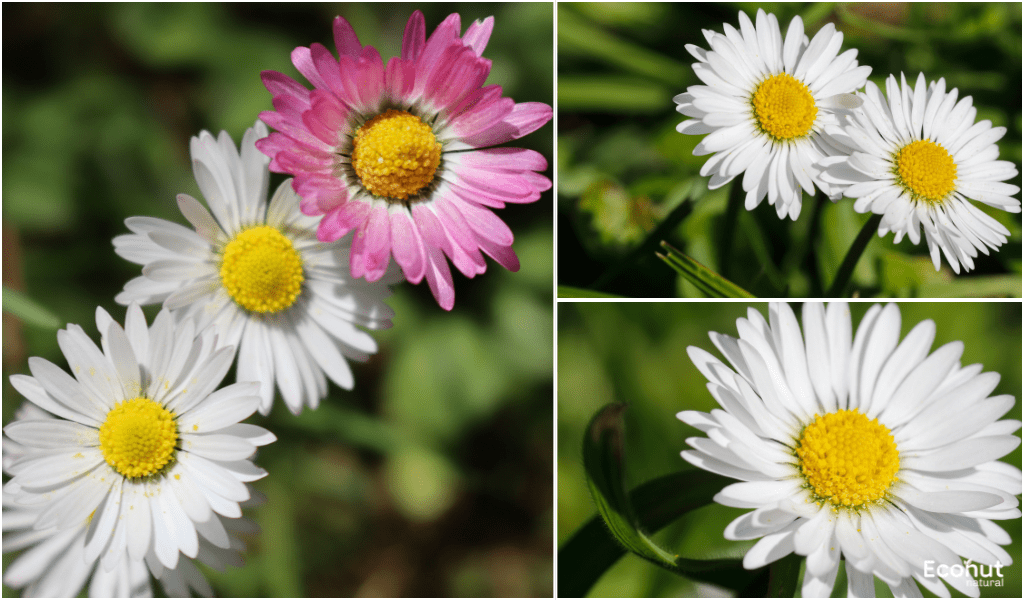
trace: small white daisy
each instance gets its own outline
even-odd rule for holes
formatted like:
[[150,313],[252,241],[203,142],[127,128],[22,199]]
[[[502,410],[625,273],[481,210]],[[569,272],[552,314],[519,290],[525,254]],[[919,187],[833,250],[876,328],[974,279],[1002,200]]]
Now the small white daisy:
[[125,222],[134,233],[114,238],[115,251],[127,260],[144,265],[143,275],[128,282],[116,302],[161,303],[174,312],[176,319],[195,318],[198,330],[212,324],[223,344],[238,347],[237,381],[260,381],[260,412],[267,415],[272,407],[275,381],[289,409],[298,415],[305,405],[315,408],[327,392],[326,376],[346,390],[355,385],[347,359],[364,361],[378,349],[375,340],[359,327],[377,329],[389,327],[393,312],[382,300],[391,294],[388,285],[402,278],[396,268],[374,283],[350,277],[348,269],[347,243],[321,243],[316,239],[317,218],[304,216],[289,181],[282,183],[267,206],[270,159],[256,149],[255,141],[268,135],[265,124],[258,122],[244,134],[240,153],[225,131],[216,139],[205,130],[190,142],[196,180],[213,214],[192,197],[181,193],[177,199],[181,211],[196,230],[157,218],[131,217]]
[[706,136],[695,148],[694,155],[715,154],[701,167],[701,176],[710,176],[709,189],[719,188],[743,173],[742,188],[746,193],[745,209],[753,210],[766,196],[780,218],[800,216],[802,190],[813,196],[816,187],[837,200],[839,196],[825,183],[818,179],[817,161],[840,151],[823,133],[825,126],[836,121],[833,110],[854,108],[861,102],[850,93],[863,86],[871,68],[857,65],[855,48],[838,55],[844,36],[829,22],[808,41],[800,16],[793,17],[784,40],[776,17],[758,8],[755,26],[743,11],[739,13],[740,31],[725,23],[725,35],[704,29],[711,51],[687,44],[686,49],[700,62],[693,65],[695,73],[706,85],[690,86],[686,92],[675,97],[678,112],[693,118],[676,126],[680,133]]
[[[1011,543],[1010,536],[990,519],[1018,519],[1021,515],[1015,495],[1021,492],[1021,470],[997,460],[1019,446],[1020,420],[997,420],[1015,405],[1010,395],[989,397],[1000,379],[997,373],[982,373],[982,365],[960,366],[963,342],[950,342],[929,355],[936,328],[931,320],[922,321],[900,342],[900,313],[896,305],[872,306],[853,335],[848,305],[805,303],[803,310],[803,335],[788,304],[772,304],[768,322],[753,308],[737,324],[739,339],[711,332],[709,337],[733,368],[701,349],[690,346],[688,355],[708,381],[708,389],[722,407],[709,413],[682,411],[676,416],[709,436],[688,439],[683,458],[701,468],[742,481],[725,487],[714,499],[720,504],[754,510],[734,520],[724,531],[729,540],[760,540],[744,555],[744,568],[756,569],[794,552],[807,558],[802,597],[828,597],[832,591],[841,558],[845,559],[849,596],[874,597],[873,574],[889,585],[895,596],[920,595],[915,580],[935,595],[949,597],[949,592],[934,574],[925,576],[925,560],[946,566],[961,565],[961,555],[981,565],[1012,564],[1011,556],[999,546]],[[978,597],[978,589],[966,574],[935,569],[948,584],[963,594]]]
[[[215,336],[209,329],[197,335],[191,320],[176,327],[168,310],[161,311],[149,328],[138,304],[129,306],[124,329],[99,307],[96,315],[102,350],[75,324],[58,333],[58,342],[74,377],[47,360],[35,357],[28,359],[32,376],[14,374],[9,381],[26,399],[58,418],[26,418],[8,424],[3,431],[24,453],[5,467],[13,477],[4,487],[5,502],[36,510],[32,527],[37,534],[54,528],[52,549],[80,541],[85,565],[101,560],[97,572],[127,575],[144,559],[155,574],[181,567],[191,574],[195,568],[179,560],[180,554],[196,559],[206,540],[223,549],[232,548],[220,516],[236,519],[241,516],[241,504],[252,497],[246,484],[267,474],[250,460],[257,448],[277,439],[261,427],[238,423],[255,412],[259,403],[257,382],[237,383],[215,391],[230,366],[234,348],[217,348]],[[37,556],[29,566],[39,566]],[[6,537],[3,551],[10,551]]]
[[880,237],[894,231],[897,244],[906,234],[914,244],[919,244],[922,225],[936,271],[940,266],[940,249],[955,272],[974,269],[974,258],[1007,242],[1008,229],[968,201],[975,200],[1014,214],[1021,211],[1021,202],[1013,197],[1021,188],[1002,182],[1019,174],[1013,162],[998,161],[999,149],[996,143],[1006,133],[1006,127],[993,127],[990,121],[973,122],[977,113],[969,95],[957,101],[958,89],[947,92],[944,79],[927,84],[922,73],[912,90],[902,73],[899,84],[892,74],[886,81],[887,100],[874,83],[867,83],[863,107],[838,123],[827,126],[826,131],[854,150],[848,155],[823,159],[823,179],[837,186],[845,196],[856,198],[855,211],[883,215],[879,228]]

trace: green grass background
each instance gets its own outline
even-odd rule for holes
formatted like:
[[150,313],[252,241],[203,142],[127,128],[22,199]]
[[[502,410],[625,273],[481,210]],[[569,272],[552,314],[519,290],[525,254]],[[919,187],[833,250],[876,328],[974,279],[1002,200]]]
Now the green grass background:
[[[680,456],[686,438],[703,435],[674,416],[681,410],[709,411],[719,407],[706,388],[706,380],[687,357],[686,347],[694,345],[720,356],[707,336],[710,330],[737,337],[735,319],[747,315],[747,302],[661,303],[559,303],[558,330],[558,545],[596,514],[583,473],[582,442],[586,425],[597,410],[611,402],[628,402],[625,432],[627,488],[690,467]],[[982,363],[984,370],[1001,374],[1001,380],[993,395],[1012,394],[1018,401],[1005,418],[1021,419],[1021,312],[1019,303],[933,303],[901,302],[901,339],[919,322],[930,317],[938,327],[932,350],[952,340],[962,340],[966,346],[960,364]],[[591,590],[591,597],[691,597],[714,592],[629,554],[617,562]],[[746,542],[728,542],[721,536],[727,524],[746,510],[713,505],[691,513],[654,537],[668,552],[700,552]],[[1013,565],[1004,569],[1004,588],[982,588],[982,597],[1020,597],[1021,587],[1021,521],[996,521],[1013,536],[1013,543],[1005,548],[1015,560]],[[851,303],[854,328],[873,302]],[[1003,460],[1021,467],[1020,446]],[[876,593],[881,596],[891,595],[888,586],[876,580]],[[755,303],[754,308],[767,318],[767,305]],[[845,596],[845,586],[840,586],[840,596]]]
[[[256,461],[271,473],[255,485],[269,498],[265,505],[249,512],[264,533],[251,539],[245,568],[210,575],[217,594],[225,596],[550,596],[552,592],[552,193],[535,202],[498,211],[514,231],[522,271],[512,274],[491,261],[486,275],[470,280],[455,273],[457,303],[450,314],[437,307],[426,285],[396,285],[394,329],[374,334],[382,348],[367,364],[354,365],[356,388],[352,393],[333,387],[319,409],[295,418],[279,403],[270,417],[250,420],[273,430],[280,440],[260,451]],[[290,63],[291,49],[319,42],[334,50],[331,22],[338,13],[349,19],[364,44],[374,44],[386,59],[399,53],[404,25],[415,8],[424,11],[429,34],[451,11],[461,13],[463,30],[474,20],[495,15],[495,28],[484,57],[494,61],[490,79],[517,101],[553,102],[552,4],[229,4],[195,4],[5,4],[3,46],[3,281],[57,316],[60,323],[80,323],[94,337],[97,304],[122,321],[125,312],[112,298],[141,268],[115,256],[110,239],[127,231],[124,218],[144,214],[185,224],[173,198],[180,192],[200,197],[190,166],[188,141],[202,130],[227,130],[237,142],[272,100],[259,78],[260,70],[275,69],[304,81]],[[26,357],[39,355],[64,366],[53,328],[26,325],[5,312],[3,332],[3,417],[6,424],[22,400],[7,382],[11,373],[27,373]],[[552,158],[553,131],[550,125],[512,145],[532,148]],[[274,174],[272,190],[286,177]]]
[[[702,136],[682,135],[674,129],[686,117],[676,112],[672,97],[701,82],[692,71],[693,58],[685,49],[686,43],[708,48],[701,29],[721,33],[725,22],[737,27],[740,9],[753,19],[759,7],[776,15],[784,34],[793,16],[801,15],[809,37],[830,21],[844,34],[843,49],[857,48],[859,64],[874,67],[870,79],[881,86],[888,75],[904,73],[912,83],[921,71],[930,82],[945,77],[948,87],[973,97],[978,116],[1008,130],[1000,142],[1000,158],[1021,165],[1021,3],[581,3],[559,2],[558,48],[559,154],[559,285],[592,290],[601,275],[619,262],[686,198],[695,198],[693,212],[667,236],[674,246],[759,297],[809,297],[827,289],[851,243],[869,216],[853,212],[853,200],[824,201],[815,218],[816,199],[804,195],[802,212],[797,221],[781,221],[766,201],[751,212],[740,209],[735,226],[727,227],[725,217],[730,185],[710,192],[699,170],[708,157],[691,155]],[[851,290],[861,297],[930,297],[1021,296],[1021,216],[976,204],[1010,230],[1009,242],[989,256],[980,255],[971,274],[956,276],[945,263],[937,273],[929,259],[926,244],[892,243],[893,235],[872,239],[853,274]],[[651,252],[638,260],[630,260],[620,276],[601,284],[599,291],[630,297],[703,297]],[[1021,186],[1020,174],[1008,183]]]

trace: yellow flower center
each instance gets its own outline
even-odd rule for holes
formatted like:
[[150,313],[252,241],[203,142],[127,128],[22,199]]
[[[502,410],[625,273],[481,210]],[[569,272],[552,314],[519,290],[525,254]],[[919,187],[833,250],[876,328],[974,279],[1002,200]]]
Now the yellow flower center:
[[351,163],[363,186],[375,196],[403,200],[417,193],[432,181],[440,162],[442,146],[436,139],[430,126],[408,112],[395,110],[388,110],[365,123],[357,130],[353,143]]
[[114,404],[99,431],[100,448],[107,463],[119,473],[129,478],[147,477],[158,473],[173,459],[178,436],[174,413],[167,410],[155,401],[140,397]]
[[301,257],[288,238],[272,226],[257,226],[238,233],[225,247],[220,272],[220,276],[225,289],[238,305],[252,312],[265,313],[275,313],[290,307],[299,295],[304,280]]
[[941,203],[954,188],[957,175],[957,167],[952,157],[944,147],[929,140],[919,140],[906,145],[896,153],[893,159],[894,165],[894,174],[902,187],[910,192],[913,199],[933,203]]
[[796,450],[802,473],[818,498],[836,506],[855,507],[880,499],[897,479],[896,475],[900,468],[899,455],[894,439],[888,428],[878,422],[877,418],[871,421],[857,410],[840,410],[818,417],[804,429]]
[[805,84],[785,72],[770,77],[757,86],[751,101],[759,129],[775,140],[781,141],[805,136],[810,131],[818,112],[812,94]]

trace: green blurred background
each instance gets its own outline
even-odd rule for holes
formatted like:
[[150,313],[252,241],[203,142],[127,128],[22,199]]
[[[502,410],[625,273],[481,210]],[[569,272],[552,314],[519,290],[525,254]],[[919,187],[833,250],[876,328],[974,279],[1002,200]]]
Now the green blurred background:
[[[320,409],[295,418],[279,402],[270,417],[250,420],[273,430],[280,440],[260,451],[257,462],[271,473],[255,485],[269,498],[263,507],[247,512],[264,530],[251,540],[245,568],[210,575],[217,594],[227,596],[552,596],[552,194],[535,203],[496,211],[514,230],[522,271],[512,274],[491,261],[486,275],[470,280],[455,273],[457,302],[451,314],[437,307],[426,285],[399,285],[390,303],[396,310],[393,329],[375,334],[382,349],[366,364],[354,365],[356,388],[352,393],[333,387]],[[450,4],[229,5],[205,4],[5,4],[3,8],[3,280],[5,288],[21,290],[64,322],[80,323],[95,338],[94,311],[99,304],[121,321],[125,311],[111,299],[140,268],[114,255],[111,238],[127,231],[122,221],[130,215],[148,215],[184,223],[173,198],[180,192],[200,197],[190,166],[187,142],[201,130],[227,130],[236,141],[272,103],[258,76],[261,70],[275,69],[303,81],[288,59],[293,47],[319,42],[334,50],[331,22],[339,13],[351,22],[363,43],[375,45],[386,59],[399,53],[403,28],[413,9],[422,9],[430,32],[451,12],[460,12],[464,30],[473,20],[495,15],[495,29],[484,56],[494,61],[490,79],[517,101],[553,102],[552,4]],[[6,424],[22,400],[7,383],[10,373],[27,373],[26,357],[39,355],[66,367],[52,328],[24,324],[5,311],[3,327],[3,417]],[[548,126],[516,143],[552,157],[553,130]],[[272,190],[285,178],[274,174]]]
[[[585,479],[582,458],[582,439],[589,420],[602,407],[611,402],[627,402],[631,407],[625,412],[627,489],[654,478],[693,467],[680,457],[686,438],[703,435],[674,416],[681,410],[709,411],[719,407],[706,388],[706,381],[686,355],[687,346],[698,346],[720,357],[707,335],[710,330],[737,337],[735,319],[747,315],[747,302],[690,303],[559,303],[558,325],[558,540],[559,546],[596,513]],[[1012,394],[1017,404],[1004,418],[1021,419],[1021,310],[1019,302],[935,303],[901,302],[901,339],[920,321],[931,318],[938,328],[932,350],[952,340],[963,340],[965,347],[961,365],[981,363],[986,370],[1003,376],[993,395]],[[632,554],[618,561],[591,590],[591,597],[692,597],[696,595],[715,595],[716,591],[660,569]],[[728,542],[721,536],[727,524],[746,510],[713,505],[694,511],[654,536],[665,550],[686,555],[754,542]],[[1014,543],[1005,547],[1015,562],[1004,570],[1004,588],[982,588],[982,596],[1021,597],[1021,521],[996,521],[1010,533]],[[859,302],[850,304],[855,329],[872,303]],[[1020,447],[1003,460],[1021,467]],[[876,580],[876,595],[891,596],[888,586]],[[767,319],[767,304],[752,305]],[[845,597],[845,585],[840,586],[840,596]],[[801,309],[793,305],[799,319]]]
[[[805,196],[798,221],[781,221],[766,201],[752,212],[740,209],[732,234],[726,234],[725,215],[730,185],[711,192],[699,171],[708,156],[693,156],[692,150],[704,136],[681,135],[674,128],[686,118],[675,111],[673,96],[698,83],[685,44],[708,48],[701,29],[723,32],[724,22],[737,27],[739,9],[753,18],[759,7],[776,15],[784,33],[793,16],[801,15],[809,37],[830,21],[844,34],[843,50],[856,47],[860,64],[873,66],[871,80],[880,85],[889,75],[904,72],[911,81],[922,71],[930,82],[944,76],[948,86],[973,97],[978,117],[1009,129],[999,144],[1000,158],[1021,165],[1021,3],[605,3],[558,3],[559,285],[575,288],[559,291],[562,297],[577,295],[582,287],[629,297],[701,297],[700,293],[650,252],[595,287],[601,276],[617,264],[686,198],[694,198],[693,212],[667,236],[673,245],[759,297],[817,297],[827,286],[868,215],[854,213],[852,200],[824,201],[815,217],[817,199]],[[1021,296],[1021,216],[976,204],[1010,230],[1010,241],[991,256],[980,255],[972,274],[956,276],[945,262],[936,273],[925,246],[874,236],[853,275],[852,289],[862,297],[922,297]],[[1021,175],[1006,183],[1021,186]]]

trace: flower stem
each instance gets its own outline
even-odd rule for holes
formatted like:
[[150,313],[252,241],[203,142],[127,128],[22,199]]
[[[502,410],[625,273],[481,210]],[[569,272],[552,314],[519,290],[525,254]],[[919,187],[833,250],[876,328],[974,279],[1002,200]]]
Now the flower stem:
[[870,219],[866,222],[851,246],[839,268],[837,273],[825,297],[835,298],[844,297],[844,293],[855,267],[867,245],[874,235],[883,215],[873,215]]

